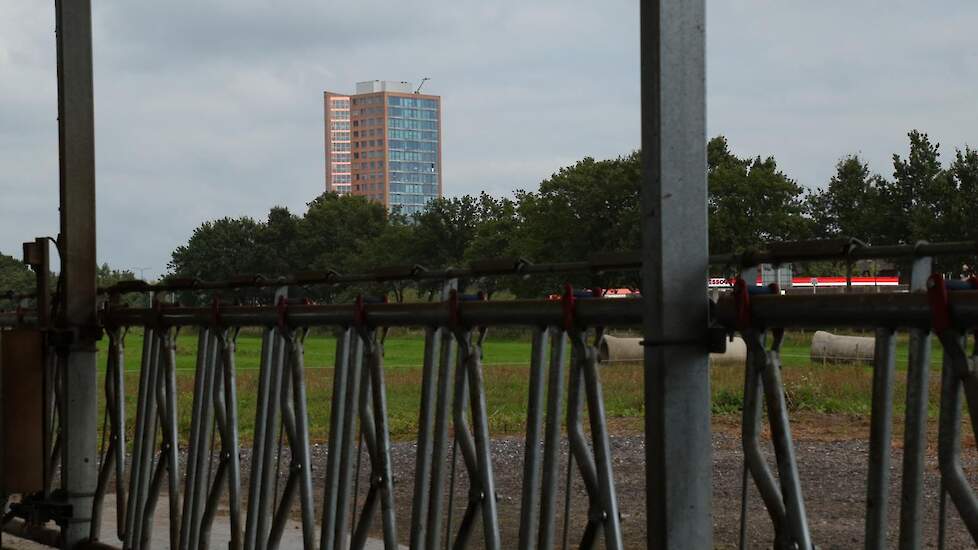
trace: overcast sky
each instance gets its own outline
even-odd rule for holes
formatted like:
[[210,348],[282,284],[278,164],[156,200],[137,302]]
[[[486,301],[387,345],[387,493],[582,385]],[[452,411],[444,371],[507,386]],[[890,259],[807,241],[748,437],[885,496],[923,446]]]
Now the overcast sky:
[[[425,91],[443,96],[444,184],[449,196],[485,191],[498,195],[533,187],[558,168],[587,155],[607,159],[639,146],[638,1],[622,1],[372,2],[216,0],[94,1],[99,260],[156,278],[163,273],[171,252],[206,218],[248,215],[261,219],[272,205],[285,205],[298,214],[323,188],[322,90],[352,91],[356,81],[379,79],[417,81],[429,75]],[[725,134],[738,155],[774,155],[785,172],[808,187],[824,186],[840,156],[859,151],[879,173],[891,174],[890,154],[906,150],[906,132],[915,127],[930,133],[948,156],[955,147],[978,144],[978,4],[974,0],[826,2],[745,1],[708,1],[708,134]],[[52,1],[0,0],[0,252],[19,256],[20,242],[57,233],[57,148],[54,10]]]

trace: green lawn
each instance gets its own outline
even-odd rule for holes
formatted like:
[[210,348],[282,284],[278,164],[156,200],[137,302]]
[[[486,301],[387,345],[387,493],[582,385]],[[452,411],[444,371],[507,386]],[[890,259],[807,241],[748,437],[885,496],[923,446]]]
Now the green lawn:
[[[787,336],[782,350],[785,385],[791,410],[868,415],[870,410],[872,372],[870,367],[858,365],[812,365],[808,359],[810,334],[792,333]],[[509,332],[494,338],[490,335],[484,348],[484,361],[491,430],[496,434],[516,434],[524,431],[528,381],[529,339]],[[391,432],[398,439],[411,438],[416,432],[420,402],[423,338],[421,334],[403,333],[388,338],[385,347],[385,365]],[[335,347],[335,339],[327,332],[307,336],[305,350],[307,391],[311,433],[313,441],[324,441],[327,436]],[[633,420],[636,427],[643,412],[642,365],[622,363],[603,368],[601,372],[608,417]],[[244,333],[238,336],[237,351],[239,414],[242,439],[248,442],[253,431],[261,338],[257,333]],[[714,413],[726,415],[738,414],[742,403],[743,385],[743,365],[714,366],[711,372]],[[177,344],[180,432],[186,437],[189,429],[196,350],[196,335],[180,334]],[[126,339],[126,396],[128,427],[132,430],[138,381],[142,336],[135,330]],[[933,397],[932,414],[936,415],[936,398],[939,382],[940,350],[935,341],[932,362],[931,390]],[[895,386],[895,409],[902,414],[905,392],[905,377],[898,374]],[[898,372],[906,371],[906,336],[898,340]],[[100,360],[104,360],[105,340],[100,343]]]

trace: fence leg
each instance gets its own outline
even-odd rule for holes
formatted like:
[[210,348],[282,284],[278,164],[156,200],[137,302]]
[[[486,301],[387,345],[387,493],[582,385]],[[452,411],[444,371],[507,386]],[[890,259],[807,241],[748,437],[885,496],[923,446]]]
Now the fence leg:
[[544,442],[543,477],[541,491],[539,542],[538,549],[543,550],[551,550],[554,544],[556,521],[559,464],[560,458],[561,423],[560,418],[562,406],[565,354],[567,339],[566,332],[552,327],[549,373],[548,377],[546,422]]
[[331,398],[331,408],[327,463],[325,483],[322,526],[320,543],[322,550],[334,550],[335,542],[340,481],[341,449],[344,443],[346,387],[349,370],[352,330],[345,327],[337,339],[335,366],[333,378],[333,388]]
[[[907,372],[907,388],[903,467],[899,545],[900,550],[913,550],[922,547],[922,490],[927,440],[927,419],[930,358],[930,331],[925,329],[910,329],[909,364]],[[921,292],[926,290],[926,281],[930,274],[931,266],[931,258],[920,258],[914,261],[911,277],[911,292]]]
[[747,345],[747,360],[745,368],[745,383],[742,434],[744,457],[747,468],[756,484],[769,515],[775,532],[775,548],[782,548],[786,546],[786,511],[784,501],[775,479],[761,451],[760,437],[762,413],[762,402],[761,397],[762,387],[761,374],[767,367],[767,354],[764,344],[765,334],[752,329],[744,331],[742,335]]
[[363,344],[361,339],[351,331],[352,348],[348,366],[348,376],[343,418],[344,422],[341,445],[339,449],[340,473],[337,495],[337,516],[334,536],[335,542],[334,549],[345,549],[348,536],[348,524],[351,512],[351,503],[355,472],[353,454],[354,449],[359,445],[356,428],[357,423],[356,419],[358,408],[358,398],[361,392],[361,381],[363,357]]
[[214,365],[212,359],[214,355],[212,334],[209,328],[201,328],[198,333],[197,358],[189,443],[186,468],[185,495],[183,506],[183,519],[180,536],[180,549],[190,550],[195,547],[190,542],[199,540],[197,536],[203,503],[206,481],[203,476],[206,469],[205,461],[209,459],[209,437],[205,434],[210,430],[205,426],[207,413],[210,404]]
[[973,424],[978,418],[978,382],[975,378],[976,360],[968,361],[964,347],[964,339],[957,330],[951,329],[942,332],[939,336],[944,349],[944,363],[942,371],[942,382],[939,433],[939,463],[943,484],[974,541],[978,545],[978,499],[969,484],[960,461],[961,448],[960,435],[962,415],[962,389],[966,399],[975,432],[978,434],[978,427]]
[[268,431],[272,422],[269,417],[274,417],[273,400],[273,374],[276,369],[275,355],[277,338],[274,328],[267,328],[263,331],[260,363],[253,450],[251,460],[248,506],[245,530],[244,544],[245,550],[255,550],[264,546],[266,539],[260,536],[260,519],[265,512],[263,494],[266,471],[272,469],[271,462],[265,463],[266,449],[269,439]]
[[581,367],[584,379],[595,459],[597,470],[598,491],[597,500],[600,520],[605,536],[606,550],[623,550],[623,544],[617,494],[614,481],[610,443],[604,402],[597,363],[597,351],[594,346],[587,345],[581,337],[576,345],[585,347],[581,353],[582,362]]
[[109,350],[104,384],[106,401],[106,413],[109,419],[109,433],[102,435],[108,438],[109,443],[101,464],[93,504],[91,530],[91,540],[99,540],[104,498],[108,486],[108,482],[114,470],[116,481],[116,502],[117,532],[121,540],[124,534],[126,486],[124,478],[125,456],[124,387],[124,346],[125,330],[118,328],[114,328],[107,331],[109,338]]
[[803,550],[813,550],[807,519],[790,429],[783,385],[781,378],[780,346],[783,339],[783,330],[776,330],[774,336],[774,341],[768,355],[767,366],[762,375],[763,384],[766,397],[769,421],[771,425],[772,440],[776,455],[780,480],[785,503],[787,523],[791,527],[793,541]]
[[449,444],[448,427],[450,422],[451,400],[450,388],[451,384],[452,366],[456,362],[455,351],[456,344],[450,333],[445,329],[438,329],[442,334],[438,374],[437,393],[435,416],[434,437],[432,449],[432,468],[429,511],[428,515],[429,523],[426,535],[426,549],[431,550],[440,550],[442,545],[442,529],[444,510],[446,471]]
[[487,407],[481,360],[481,342],[473,342],[471,330],[467,339],[460,340],[460,353],[467,368],[469,383],[472,417],[477,455],[479,488],[481,492],[485,546],[486,550],[498,550],[500,543],[497,506],[491,455]]
[[884,550],[886,542],[886,535],[889,483],[890,451],[892,432],[892,414],[893,375],[895,370],[895,348],[896,342],[894,331],[888,328],[876,329],[874,359],[869,464],[867,487],[867,507],[865,531],[865,549],[870,550]]
[[412,503],[412,512],[410,546],[412,550],[423,549],[426,536],[426,529],[430,519],[427,514],[429,510],[434,421],[437,378],[436,368],[440,349],[440,331],[432,327],[427,327],[425,333],[421,404],[421,410],[419,416],[419,428],[416,459],[414,492]]
[[532,550],[537,536],[537,520],[536,515],[539,499],[540,463],[540,442],[542,438],[543,404],[545,388],[545,373],[548,333],[544,328],[537,327],[534,331],[532,339],[526,435],[524,450],[524,466],[521,505],[521,515],[518,548],[522,550]]

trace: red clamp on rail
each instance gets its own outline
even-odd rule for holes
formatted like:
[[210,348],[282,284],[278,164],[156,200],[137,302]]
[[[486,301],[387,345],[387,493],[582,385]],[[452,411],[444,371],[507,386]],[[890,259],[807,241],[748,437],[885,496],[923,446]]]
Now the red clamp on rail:
[[[752,327],[752,320],[751,301],[750,296],[751,292],[747,282],[743,278],[738,276],[735,280],[733,291],[736,308],[736,312],[735,327],[739,330],[744,330]],[[773,295],[780,295],[780,289],[778,283],[772,283],[767,286],[767,292]],[[764,289],[757,289],[755,293],[759,292],[764,293]]]
[[366,313],[364,299],[362,294],[358,294],[355,300],[353,320],[356,327],[361,328],[365,326],[366,322]]
[[927,286],[928,300],[931,308],[932,318],[932,327],[934,332],[939,334],[949,329],[953,326],[950,313],[949,296],[949,290],[978,289],[978,278],[972,277],[964,281],[950,281],[952,285],[939,273],[934,273],[928,279]]
[[948,291],[947,286],[942,274],[938,273],[934,273],[928,278],[927,285],[928,300],[931,310],[933,331],[938,334],[942,333],[947,330],[952,326],[950,315]]
[[460,324],[460,303],[459,294],[457,289],[451,289],[449,293],[448,303],[449,313],[449,329],[456,329]]
[[736,309],[735,327],[739,330],[749,329],[751,325],[751,317],[750,298],[746,281],[741,277],[737,277],[734,282],[733,291]]
[[575,324],[576,306],[576,299],[573,293],[573,286],[569,283],[565,283],[564,288],[564,292],[561,298],[562,308],[562,322],[564,330],[568,331],[574,328]]
[[211,308],[211,322],[213,327],[217,327],[221,326],[221,302],[220,297],[216,296],[212,299]]
[[280,331],[284,333],[288,331],[289,327],[287,320],[288,306],[288,300],[286,296],[280,296],[276,305],[277,319],[277,325]]
[[157,328],[162,327],[163,307],[162,301],[158,298],[154,297],[152,305],[152,309],[153,315],[150,324]]

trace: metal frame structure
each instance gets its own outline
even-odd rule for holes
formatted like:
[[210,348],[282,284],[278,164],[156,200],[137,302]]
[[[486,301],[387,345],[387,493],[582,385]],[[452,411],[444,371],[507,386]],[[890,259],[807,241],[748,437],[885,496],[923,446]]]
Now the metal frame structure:
[[[94,124],[90,0],[56,0],[61,174],[61,278],[49,320],[46,250],[32,249],[40,266],[36,312],[0,313],[0,326],[35,325],[45,330],[50,359],[45,385],[45,446],[52,455],[41,496],[4,517],[5,530],[64,548],[106,548],[98,541],[105,494],[114,477],[120,538],[126,548],[148,548],[154,512],[166,477],[170,514],[171,548],[207,548],[216,507],[225,496],[230,504],[230,549],[278,548],[285,522],[298,502],[304,549],[362,548],[375,515],[381,516],[385,548],[397,548],[383,355],[384,336],[388,327],[422,327],[425,331],[423,387],[410,535],[411,549],[466,548],[480,522],[484,547],[501,548],[481,351],[489,326],[527,326],[533,333],[519,537],[519,549],[555,547],[562,406],[567,406],[568,477],[575,463],[590,506],[580,534],[580,547],[624,548],[595,343],[607,326],[643,327],[645,338],[646,459],[649,548],[712,548],[711,449],[708,353],[724,333],[741,332],[750,347],[745,372],[743,529],[747,523],[747,483],[754,479],[771,519],[777,549],[813,549],[780,374],[779,346],[786,327],[848,326],[876,329],[871,444],[867,490],[866,548],[881,548],[885,539],[895,329],[908,328],[912,335],[900,519],[900,548],[920,547],[929,339],[934,332],[944,349],[939,438],[942,529],[946,494],[978,542],[978,499],[961,471],[962,391],[974,426],[978,418],[978,353],[967,354],[964,335],[978,325],[978,289],[930,274],[931,256],[976,252],[975,242],[867,247],[856,241],[782,243],[762,252],[707,256],[705,121],[705,1],[665,0],[641,3],[643,241],[641,253],[546,266],[512,258],[481,262],[468,268],[428,271],[416,265],[351,276],[329,272],[270,280],[254,277],[222,282],[175,281],[162,285],[131,283],[110,289],[108,306],[96,316]],[[417,304],[295,304],[280,296],[275,305],[186,307],[157,300],[151,309],[121,308],[117,295],[126,292],[223,289],[401,280],[441,280],[450,286],[472,275],[547,274],[640,268],[644,298],[611,300],[576,295],[567,287],[561,300],[486,302],[449,291],[441,302]],[[705,299],[709,263],[749,272],[760,262],[825,259],[852,260],[872,257],[913,258],[912,293],[791,296],[739,282],[737,291],[712,303]],[[338,336],[322,523],[316,541],[303,351],[309,327],[332,327]],[[235,370],[235,337],[240,327],[261,327],[263,340],[253,461],[247,499],[241,486]],[[196,329],[199,339],[186,473],[179,466],[174,343],[181,326]],[[126,470],[125,335],[131,326],[144,332],[131,465]],[[469,497],[461,524],[452,529],[444,501],[449,447],[460,454],[469,479]],[[103,329],[109,339],[105,389],[108,447],[97,451],[95,342]],[[760,455],[761,404],[766,405],[778,470],[777,480]],[[365,502],[354,499],[360,447],[366,447],[371,469]],[[283,465],[289,469],[284,489],[279,491],[274,478]],[[30,522],[56,518],[61,530],[52,531]],[[585,405],[591,430],[582,426]]]

